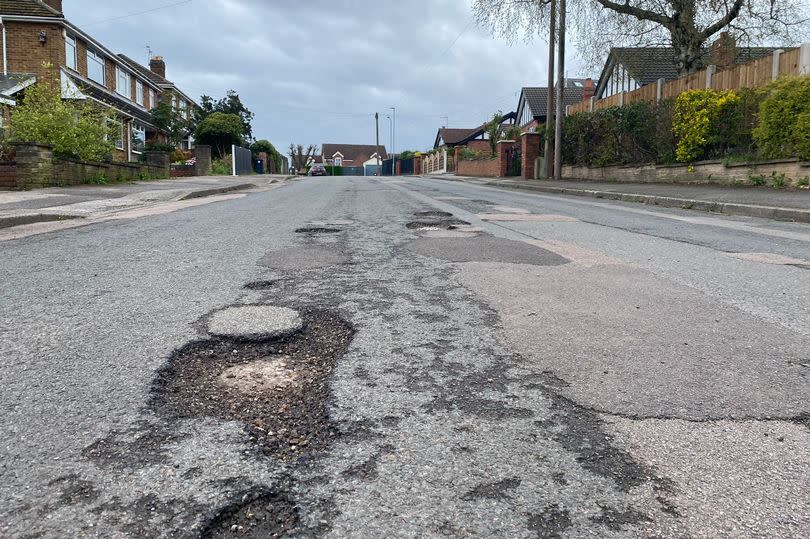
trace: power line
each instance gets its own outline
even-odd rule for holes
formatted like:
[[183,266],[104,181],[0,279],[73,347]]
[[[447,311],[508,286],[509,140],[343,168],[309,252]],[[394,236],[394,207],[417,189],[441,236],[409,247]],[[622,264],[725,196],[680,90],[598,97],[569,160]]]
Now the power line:
[[442,57],[450,51],[464,34],[468,31],[474,22],[474,20],[470,19],[465,27],[456,37],[448,47],[439,54],[437,55],[435,59],[438,59]]
[[178,2],[138,12],[135,12],[127,14],[106,19],[98,20],[81,25],[82,26],[88,26],[121,20],[127,18],[141,15],[190,3],[194,0],[183,0]]

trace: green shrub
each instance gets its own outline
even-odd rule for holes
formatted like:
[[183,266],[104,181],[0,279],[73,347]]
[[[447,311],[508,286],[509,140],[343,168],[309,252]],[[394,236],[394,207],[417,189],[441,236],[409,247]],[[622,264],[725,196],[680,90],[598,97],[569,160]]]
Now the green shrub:
[[460,160],[465,161],[486,160],[491,159],[494,157],[487,152],[476,150],[467,147],[463,147],[460,152]]
[[232,164],[232,159],[230,155],[226,155],[223,159],[213,160],[210,175],[224,176],[228,176],[232,175],[233,171]]
[[175,147],[174,145],[167,143],[149,142],[145,144],[144,149],[146,151],[158,151],[167,152],[171,153],[175,151]]
[[52,145],[56,156],[66,158],[73,158],[85,161],[100,161],[113,152],[113,140],[120,136],[120,123],[116,124],[111,110],[94,104],[88,100],[62,99],[62,87],[58,82],[58,78],[49,72],[35,84],[26,89],[22,103],[12,109],[10,134],[13,141],[30,142]]
[[763,156],[772,159],[798,157],[805,160],[810,159],[810,135],[807,130],[810,125],[810,75],[801,77],[782,77],[766,87],[764,92],[765,96],[759,108],[759,124],[754,131],[754,138]]
[[673,120],[673,130],[677,140],[676,157],[679,162],[686,163],[691,163],[705,157],[710,148],[717,148],[722,142],[720,125],[723,118],[734,114],[733,110],[741,99],[735,91],[718,91],[709,89],[707,90],[690,90],[682,93],[675,99],[675,108]]

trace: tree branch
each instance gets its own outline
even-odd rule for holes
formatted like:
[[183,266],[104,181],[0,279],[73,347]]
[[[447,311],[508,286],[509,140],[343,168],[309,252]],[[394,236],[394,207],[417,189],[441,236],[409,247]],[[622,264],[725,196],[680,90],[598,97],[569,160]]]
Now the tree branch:
[[735,19],[738,17],[745,0],[735,0],[733,4],[724,17],[705,29],[701,34],[701,37],[705,40],[717,32],[726,27]]
[[606,8],[617,12],[623,14],[632,16],[642,20],[648,20],[659,24],[668,28],[672,22],[670,18],[662,14],[656,13],[652,11],[630,5],[629,0],[625,0],[623,4],[609,0],[595,0],[601,5]]

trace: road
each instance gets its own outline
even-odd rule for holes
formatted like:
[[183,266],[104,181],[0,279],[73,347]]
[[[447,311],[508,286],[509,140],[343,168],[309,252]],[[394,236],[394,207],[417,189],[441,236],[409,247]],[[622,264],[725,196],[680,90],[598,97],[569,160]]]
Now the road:
[[[0,242],[3,285],[0,295],[0,537],[490,537],[803,537],[810,529],[810,226],[512,191],[447,181],[413,178],[343,178],[304,179],[211,201]],[[233,305],[273,305],[298,309],[306,325],[301,333],[281,343],[214,340],[206,332],[211,313]]]

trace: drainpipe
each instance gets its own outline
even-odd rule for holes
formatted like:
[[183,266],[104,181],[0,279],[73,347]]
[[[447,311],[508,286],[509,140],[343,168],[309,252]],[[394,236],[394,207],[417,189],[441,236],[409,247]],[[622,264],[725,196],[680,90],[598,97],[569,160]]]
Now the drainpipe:
[[7,64],[8,66],[7,57],[7,49],[6,32],[6,28],[1,15],[0,17],[0,27],[2,27],[2,44],[3,66],[3,73],[6,77],[8,73]]

